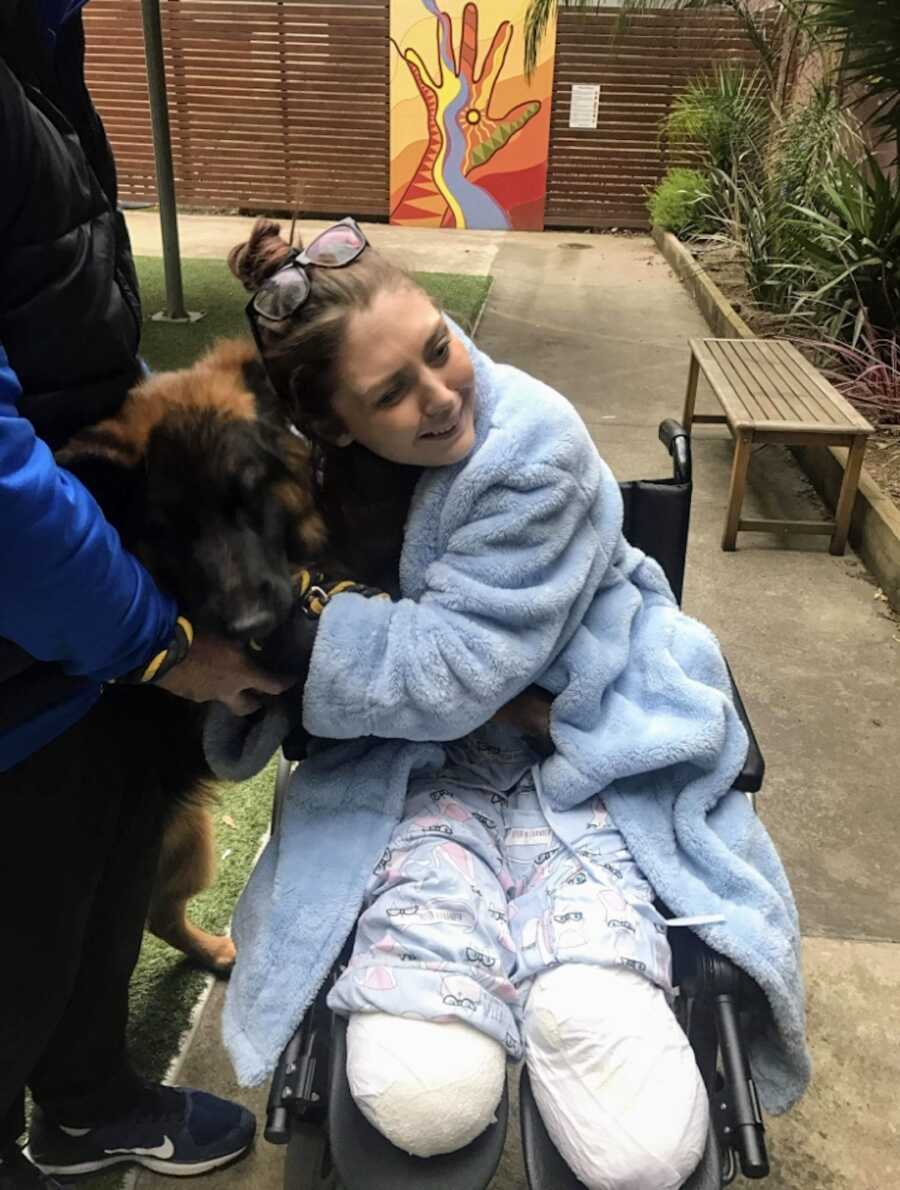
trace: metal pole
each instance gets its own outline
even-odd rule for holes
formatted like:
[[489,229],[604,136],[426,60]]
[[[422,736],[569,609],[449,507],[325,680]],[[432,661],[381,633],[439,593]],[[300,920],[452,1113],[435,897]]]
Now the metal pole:
[[166,89],[159,0],[141,0],[149,94],[162,239],[166,297],[166,309],[154,318],[163,320],[180,321],[192,320],[184,304],[170,131]]

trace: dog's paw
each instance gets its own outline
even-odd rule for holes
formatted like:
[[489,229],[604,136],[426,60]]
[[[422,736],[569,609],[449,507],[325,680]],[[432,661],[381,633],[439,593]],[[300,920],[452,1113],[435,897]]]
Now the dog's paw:
[[196,957],[201,964],[207,967],[215,974],[221,977],[227,977],[233,968],[236,958],[236,950],[233,940],[227,936],[217,936],[209,935],[200,948]]

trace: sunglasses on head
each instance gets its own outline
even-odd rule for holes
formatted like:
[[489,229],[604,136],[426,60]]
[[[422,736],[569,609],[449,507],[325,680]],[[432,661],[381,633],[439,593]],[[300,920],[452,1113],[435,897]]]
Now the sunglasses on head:
[[259,352],[263,356],[258,324],[259,319],[268,322],[281,322],[294,316],[307,300],[311,291],[311,284],[306,270],[309,265],[319,268],[341,268],[352,264],[369,245],[365,235],[353,217],[347,217],[317,235],[303,251],[294,250],[274,274],[268,278],[248,302],[245,312]]

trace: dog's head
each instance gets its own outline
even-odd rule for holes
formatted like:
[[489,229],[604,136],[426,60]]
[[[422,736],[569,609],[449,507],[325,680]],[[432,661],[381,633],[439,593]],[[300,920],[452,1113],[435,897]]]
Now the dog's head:
[[240,369],[230,371],[214,353],[188,372],[157,375],[133,391],[119,416],[81,433],[57,457],[90,488],[128,547],[142,560],[162,587],[174,596],[182,612],[201,628],[240,639],[262,638],[286,616],[292,603],[292,573],[298,563],[316,557],[324,543],[324,528],[314,506],[310,456],[306,445],[283,426],[257,415],[257,406]]
[[[197,625],[241,639],[263,637],[285,618],[292,604],[292,570],[303,525],[297,523],[297,501],[291,490],[296,481],[279,449],[278,434],[264,423],[222,418],[211,411],[163,421],[149,437],[145,459],[145,519],[139,552],[148,567]],[[306,558],[319,541],[307,539]]]

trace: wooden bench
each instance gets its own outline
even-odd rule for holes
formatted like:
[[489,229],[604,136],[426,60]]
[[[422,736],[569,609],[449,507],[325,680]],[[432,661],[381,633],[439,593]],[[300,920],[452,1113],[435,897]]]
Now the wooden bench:
[[[874,429],[789,341],[778,339],[691,339],[691,361],[683,417],[684,428],[690,432],[693,423],[727,423],[735,442],[728,507],[722,542],[723,550],[734,550],[738,531],[773,531],[831,534],[830,553],[840,555],[844,552],[867,439]],[[767,442],[795,446],[847,446],[849,454],[833,522],[741,518],[741,509],[753,444]],[[703,415],[694,413],[699,374],[701,369],[719,401],[725,415]]]

